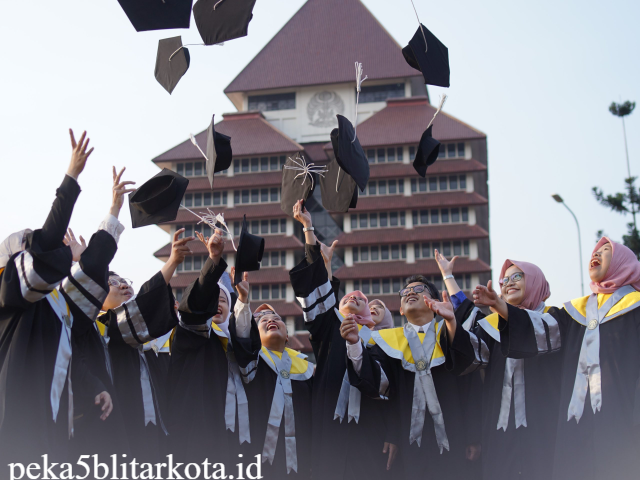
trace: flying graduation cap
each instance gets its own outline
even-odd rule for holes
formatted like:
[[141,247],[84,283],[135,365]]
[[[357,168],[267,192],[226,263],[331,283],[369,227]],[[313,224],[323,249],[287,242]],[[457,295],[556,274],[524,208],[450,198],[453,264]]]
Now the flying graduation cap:
[[257,0],[198,0],[193,8],[194,18],[199,32],[205,45],[211,45],[246,36],[248,31],[248,27],[249,23],[253,17],[252,11]]
[[215,131],[215,127],[214,123],[215,115],[213,115],[212,120],[207,131],[207,152],[205,154],[198,144],[194,135],[190,133],[190,139],[193,144],[199,151],[206,161],[206,169],[208,178],[210,182],[211,188],[213,188],[214,178],[214,174],[227,169],[231,166],[232,158],[231,138],[227,136]]
[[179,36],[159,40],[158,47],[155,70],[155,77],[170,95],[180,80],[188,70],[190,65],[190,58],[189,51],[182,43],[181,37]]
[[260,263],[262,260],[265,244],[264,238],[249,233],[247,224],[246,215],[244,215],[240,237],[236,254],[235,264],[236,272],[235,271],[234,286],[241,282],[245,272],[256,271],[260,270]]
[[183,197],[190,181],[175,172],[166,168],[142,185],[128,197],[133,228],[141,227],[175,220]]
[[189,28],[190,24],[191,10],[193,0],[117,0],[134,27],[138,32],[143,31],[168,29],[183,28]]
[[432,135],[433,122],[446,101],[447,97],[444,93],[440,98],[440,103],[436,111],[427,128],[422,135],[420,142],[413,164],[414,168],[418,174],[424,178],[426,176],[427,168],[437,160],[441,144]]
[[316,185],[316,175],[323,177],[326,172],[326,167],[316,166],[312,163],[307,163],[304,155],[297,153],[295,157],[289,157],[283,167],[281,190],[281,210],[293,218],[293,206],[302,198],[305,202],[312,194]]
[[438,40],[424,25],[420,24],[415,34],[409,43],[402,51],[405,59],[409,65],[422,73],[426,84],[444,87],[450,87],[450,73],[447,47]]
[[[334,146],[334,150],[337,163],[345,173],[351,176],[361,190],[364,191],[368,182],[370,174],[369,163],[364,151],[361,146],[359,140],[357,139],[354,127],[348,119],[338,113],[338,128],[337,137]],[[332,132],[332,143],[334,135]]]
[[[327,171],[319,181],[321,192],[322,204],[325,209],[330,212],[346,212],[351,208],[355,208],[357,204],[358,194],[358,189],[355,181],[350,175],[345,175],[336,159],[332,159],[327,166]],[[334,129],[331,134],[331,138],[336,158],[338,154],[337,140],[338,136],[338,129]]]

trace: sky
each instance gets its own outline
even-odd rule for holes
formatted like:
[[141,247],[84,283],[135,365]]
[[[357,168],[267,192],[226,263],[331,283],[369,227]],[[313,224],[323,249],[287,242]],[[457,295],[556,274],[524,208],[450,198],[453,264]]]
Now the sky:
[[[619,242],[630,219],[600,207],[590,191],[596,185],[608,192],[620,191],[627,175],[621,120],[607,112],[611,101],[640,100],[640,33],[637,28],[640,2],[577,0],[523,2],[462,0],[435,2],[414,0],[422,21],[450,50],[451,88],[428,87],[433,100],[444,90],[449,96],[445,111],[488,134],[490,229],[494,279],[505,258],[534,262],[543,269],[551,286],[550,305],[581,295],[577,228],[569,212],[550,197],[560,193],[580,221],[585,293],[589,293],[587,265],[599,228]],[[88,131],[95,150],[79,180],[82,190],[70,226],[88,240],[108,210],[111,202],[111,166],[128,167],[124,178],[141,184],[159,171],[151,159],[206,128],[213,113],[236,111],[222,91],[305,2],[302,0],[257,0],[248,37],[233,40],[221,48],[191,47],[191,68],[171,96],[156,81],[153,75],[158,39],[182,34],[183,43],[201,43],[193,18],[190,29],[136,33],[116,0],[67,0],[63,2],[32,0],[26,13],[24,2],[4,2],[0,22],[0,42],[3,46],[0,80],[0,160],[5,178],[0,193],[0,239],[24,227],[37,228],[43,223],[70,160],[69,128]],[[120,218],[126,228],[111,268],[132,279],[137,287],[159,270],[161,263],[151,254],[168,242],[168,234],[154,226],[132,230],[126,203]],[[406,45],[418,26],[410,1],[362,0],[400,45]],[[632,175],[640,175],[640,109],[625,120]]]

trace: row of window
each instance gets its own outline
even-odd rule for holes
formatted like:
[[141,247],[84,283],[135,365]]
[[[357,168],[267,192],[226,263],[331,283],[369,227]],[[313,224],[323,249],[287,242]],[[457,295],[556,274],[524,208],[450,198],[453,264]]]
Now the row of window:
[[227,205],[227,194],[226,190],[221,192],[189,193],[184,195],[184,205],[187,207],[216,206],[223,205]]
[[419,210],[421,211],[412,211],[413,226],[431,224],[468,223],[468,207],[463,207],[462,208]]
[[420,178],[411,178],[411,193],[426,192],[460,190],[466,190],[466,175],[452,175],[447,177],[447,176]]
[[270,188],[238,190],[234,191],[234,205],[244,204],[269,203],[280,202],[280,188],[274,187],[275,188]]
[[[206,176],[206,167],[204,162],[187,162],[185,163],[178,163],[176,169],[177,173],[186,177],[191,177]],[[228,170],[223,170],[225,171],[218,172],[217,175],[226,175]]]
[[351,214],[351,226],[352,230],[358,229],[391,227],[404,226],[405,224],[405,211],[401,211],[399,212],[390,212],[372,213],[368,214],[364,213],[359,215],[355,214]]
[[256,301],[261,300],[271,300],[286,299],[286,284],[277,284],[273,285],[251,285],[250,300]]
[[286,161],[287,157],[285,156],[270,156],[272,157],[250,158],[237,159],[233,161],[234,174],[245,173],[251,173],[281,170]]
[[[286,232],[286,219],[266,219],[264,220],[254,220],[248,223],[248,229],[250,233],[258,235],[281,234]],[[235,236],[240,236],[241,222],[235,222],[233,227]]]
[[455,241],[451,242],[447,241],[443,242],[419,243],[415,243],[414,246],[415,255],[416,259],[423,258],[431,258],[435,255],[434,252],[437,249],[440,253],[446,257],[457,256],[463,256],[468,257],[470,253],[469,240],[463,241]]
[[266,111],[289,110],[296,108],[296,95],[294,91],[290,93],[286,93],[263,95],[249,96],[248,101],[248,111]]
[[[189,256],[185,257],[183,263],[178,265],[177,271],[180,272],[200,271],[208,256],[206,255],[203,256],[197,255],[194,256]],[[227,255],[223,253],[223,258],[226,260]]]
[[[457,143],[441,144],[439,151],[438,158],[465,158],[465,144],[462,142]],[[409,157],[411,161],[415,160],[416,153],[418,148],[412,145],[409,149]]]
[[274,251],[270,252],[264,252],[263,257],[261,263],[261,267],[279,267],[286,266],[286,251]]
[[[385,278],[381,279],[354,280],[354,290],[361,290],[365,295],[396,294],[404,287],[405,278]],[[461,289],[471,290],[471,274],[456,275],[455,279]],[[432,277],[426,276],[427,280],[431,281],[440,292],[443,288],[443,282],[442,277],[438,276]]]
[[369,164],[378,163],[395,163],[403,161],[403,147],[388,147],[390,148],[368,149],[367,152],[367,156]]
[[354,262],[373,262],[380,261],[406,259],[406,244],[400,245],[393,245],[371,246],[353,247],[353,258]]
[[404,179],[393,179],[391,180],[387,180],[369,181],[365,190],[365,192],[360,192],[359,195],[364,196],[376,196],[385,195],[404,194]]

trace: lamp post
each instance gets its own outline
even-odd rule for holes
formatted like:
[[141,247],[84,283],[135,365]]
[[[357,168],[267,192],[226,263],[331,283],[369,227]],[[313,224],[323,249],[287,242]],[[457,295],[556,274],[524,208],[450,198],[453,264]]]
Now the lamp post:
[[584,296],[584,284],[583,267],[582,256],[581,237],[579,223],[577,218],[574,213],[566,204],[560,195],[556,194],[553,194],[552,197],[555,201],[564,205],[571,214],[575,220],[578,232],[579,252],[580,271],[581,287],[582,296]]

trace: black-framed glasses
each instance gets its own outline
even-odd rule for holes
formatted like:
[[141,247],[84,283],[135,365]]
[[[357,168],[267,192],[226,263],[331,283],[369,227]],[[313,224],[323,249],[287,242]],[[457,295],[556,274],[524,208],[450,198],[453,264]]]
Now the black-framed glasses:
[[254,319],[259,323],[263,317],[269,315],[279,320],[281,320],[281,318],[278,314],[271,310],[263,310],[254,314]]
[[109,277],[108,284],[111,286],[118,287],[122,285],[125,285],[129,287],[132,287],[133,283],[134,282],[128,279],[124,278]]
[[500,282],[501,285],[505,285],[509,284],[510,279],[512,281],[511,282],[515,283],[523,279],[524,277],[524,273],[522,272],[517,272],[509,276],[505,276]]
[[399,295],[401,297],[405,297],[411,293],[412,291],[417,294],[424,292],[427,288],[426,285],[420,284],[422,285],[417,285],[404,288],[404,289],[400,290]]

